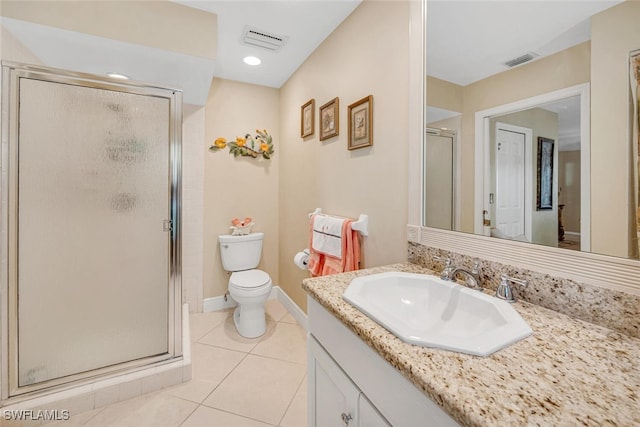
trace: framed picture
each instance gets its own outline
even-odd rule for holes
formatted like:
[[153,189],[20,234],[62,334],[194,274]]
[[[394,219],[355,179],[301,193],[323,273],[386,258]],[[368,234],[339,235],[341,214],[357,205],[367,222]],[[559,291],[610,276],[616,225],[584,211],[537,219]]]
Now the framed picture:
[[538,137],[537,168],[537,210],[549,210],[553,208],[553,182],[554,150],[554,140],[543,137]]
[[370,95],[348,106],[348,149],[351,150],[367,147],[373,145],[372,123],[373,119],[373,96]]
[[315,128],[315,100],[311,99],[301,107],[301,137],[303,138],[308,136],[313,135]]
[[335,136],[339,135],[339,98],[336,97],[319,108],[320,128],[320,140],[322,141]]

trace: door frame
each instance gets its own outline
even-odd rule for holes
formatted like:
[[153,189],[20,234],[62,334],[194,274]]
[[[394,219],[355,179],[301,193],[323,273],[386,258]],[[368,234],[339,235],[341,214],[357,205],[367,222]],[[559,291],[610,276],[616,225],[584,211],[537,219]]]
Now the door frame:
[[483,217],[483,211],[488,205],[485,201],[485,181],[485,165],[489,158],[490,119],[495,116],[502,115],[535,107],[547,103],[575,96],[580,96],[581,176],[581,251],[589,253],[591,248],[590,239],[591,221],[590,208],[590,83],[585,83],[573,86],[476,112],[475,117],[474,202],[474,234],[484,234]]

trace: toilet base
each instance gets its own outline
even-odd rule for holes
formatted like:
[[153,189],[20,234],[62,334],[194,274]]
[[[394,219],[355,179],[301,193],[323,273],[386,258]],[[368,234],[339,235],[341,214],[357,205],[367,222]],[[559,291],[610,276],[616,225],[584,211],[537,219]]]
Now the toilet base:
[[247,306],[239,305],[235,310],[233,316],[235,326],[238,333],[245,338],[256,338],[262,336],[266,331],[266,317],[264,308],[264,304]]

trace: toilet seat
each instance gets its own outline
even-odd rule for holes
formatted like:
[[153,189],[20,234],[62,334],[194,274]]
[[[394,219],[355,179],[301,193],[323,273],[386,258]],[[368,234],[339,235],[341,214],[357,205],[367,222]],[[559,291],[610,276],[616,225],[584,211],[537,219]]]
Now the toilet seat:
[[229,280],[229,286],[242,289],[253,289],[261,287],[265,285],[270,284],[271,280],[269,275],[264,271],[256,269],[241,271],[232,273]]

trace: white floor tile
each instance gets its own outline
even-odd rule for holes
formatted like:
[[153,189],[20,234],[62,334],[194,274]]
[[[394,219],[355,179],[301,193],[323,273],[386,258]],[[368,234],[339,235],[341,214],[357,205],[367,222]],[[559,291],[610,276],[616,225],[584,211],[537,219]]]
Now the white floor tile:
[[272,321],[267,321],[267,332],[261,337],[251,339],[240,336],[236,330],[233,318],[229,317],[222,323],[198,340],[199,343],[215,346],[237,351],[248,352],[252,350],[262,339],[269,335],[270,331],[276,324]]
[[307,425],[307,383],[306,378],[299,387],[280,424],[280,427],[301,427]]
[[210,382],[217,384],[227,376],[246,355],[246,353],[239,352],[198,343],[192,343],[193,378]]
[[198,404],[162,393],[153,393],[108,406],[88,421],[84,426],[91,427],[139,427],[178,426],[192,414],[198,406]]
[[301,327],[296,324],[277,322],[271,335],[258,343],[251,351],[251,353],[268,357],[295,362],[302,364],[306,364],[306,331]]
[[249,354],[204,402],[205,405],[276,425],[280,422],[304,377],[306,369],[304,365],[290,362],[272,359]]
[[[229,413],[204,406],[200,406],[180,427],[272,427],[272,425]],[[303,427],[301,425],[297,427]]]
[[265,311],[268,319],[275,321],[280,321],[288,312],[284,306],[276,299],[266,300],[265,307]]
[[196,341],[205,335],[217,326],[224,322],[232,313],[232,309],[206,313],[194,313],[189,316],[191,341]]

